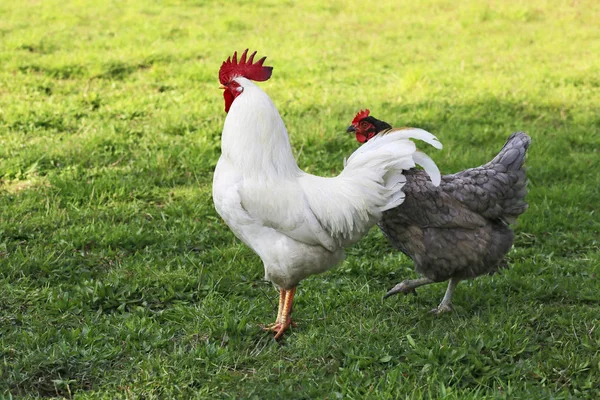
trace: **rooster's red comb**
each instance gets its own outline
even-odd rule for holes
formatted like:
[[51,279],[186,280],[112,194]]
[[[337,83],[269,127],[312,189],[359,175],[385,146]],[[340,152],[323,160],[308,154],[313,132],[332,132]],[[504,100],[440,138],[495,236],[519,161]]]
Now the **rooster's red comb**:
[[352,125],[358,124],[361,120],[369,116],[370,112],[369,108],[358,112],[352,121]]
[[237,59],[237,52],[234,52],[233,56],[224,61],[219,71],[219,79],[221,84],[224,85],[233,79],[233,78],[241,76],[254,81],[265,81],[269,79],[272,73],[273,67],[262,66],[266,58],[267,57],[263,57],[255,63],[252,63],[257,51],[253,52],[247,60],[248,49],[246,49],[241,56],[239,63]]

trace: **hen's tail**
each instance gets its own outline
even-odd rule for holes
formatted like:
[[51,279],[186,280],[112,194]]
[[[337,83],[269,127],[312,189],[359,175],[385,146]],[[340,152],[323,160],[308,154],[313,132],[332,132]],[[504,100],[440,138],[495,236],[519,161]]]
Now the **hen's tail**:
[[518,171],[523,170],[523,166],[526,152],[531,142],[531,138],[524,132],[515,132],[510,136],[505,144],[496,157],[486,165],[500,165],[506,168],[503,172],[510,171]]
[[510,136],[498,155],[483,167],[494,170],[498,173],[498,177],[505,177],[503,184],[507,186],[504,198],[502,202],[502,218],[507,222],[511,223],[528,208],[525,198],[527,191],[527,184],[526,171],[524,167],[525,157],[528,148],[531,142],[531,138],[525,132],[515,132]]

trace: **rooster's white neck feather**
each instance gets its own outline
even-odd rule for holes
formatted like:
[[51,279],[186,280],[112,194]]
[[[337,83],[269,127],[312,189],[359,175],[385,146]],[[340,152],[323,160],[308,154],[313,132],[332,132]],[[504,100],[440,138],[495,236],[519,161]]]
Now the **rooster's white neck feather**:
[[233,102],[225,121],[222,136],[222,154],[245,175],[284,178],[289,178],[297,175],[300,171],[294,159],[286,128],[275,106],[267,94],[251,81],[239,76],[236,80],[244,90]]

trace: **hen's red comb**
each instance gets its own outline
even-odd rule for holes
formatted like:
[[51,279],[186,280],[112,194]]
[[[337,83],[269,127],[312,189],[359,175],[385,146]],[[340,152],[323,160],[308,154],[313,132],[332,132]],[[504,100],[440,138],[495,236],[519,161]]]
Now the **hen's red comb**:
[[266,58],[267,57],[263,57],[255,63],[252,63],[257,51],[253,52],[247,60],[248,49],[245,49],[238,63],[236,51],[233,56],[224,61],[219,71],[219,79],[221,84],[224,85],[236,77],[241,76],[254,81],[265,81],[269,79],[272,73],[273,67],[262,66]]
[[370,112],[369,108],[358,112],[352,121],[352,125],[358,124],[361,120],[369,116]]

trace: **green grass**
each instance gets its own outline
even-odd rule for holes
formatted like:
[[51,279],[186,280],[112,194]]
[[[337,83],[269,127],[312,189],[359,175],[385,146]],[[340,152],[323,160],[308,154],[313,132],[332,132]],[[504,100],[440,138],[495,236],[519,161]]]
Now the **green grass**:
[[[600,391],[600,257],[598,208],[600,204],[600,43],[597,26],[600,8],[597,1],[457,2],[449,1],[305,2],[133,1],[24,1],[0,3],[0,396],[18,398],[357,398],[478,398],[537,399],[598,398]],[[358,146],[344,131],[358,109],[367,107],[378,117],[397,125],[420,126],[436,134],[444,144],[443,152],[428,151],[446,173],[478,165],[491,158],[513,130],[526,130],[533,138],[528,161],[530,179],[529,210],[520,220],[508,272],[459,284],[453,314],[436,317],[426,314],[442,298],[445,284],[423,287],[418,296],[381,299],[386,290],[404,278],[415,277],[410,260],[392,251],[376,229],[349,251],[348,259],[334,271],[302,281],[294,313],[299,325],[278,344],[257,325],[275,319],[277,292],[263,280],[261,260],[237,240],[214,212],[211,196],[212,172],[219,155],[220,133],[225,116],[217,79],[218,66],[233,50],[256,49],[275,67],[271,81],[260,84],[274,100],[287,125],[300,166],[309,172],[328,175],[341,171],[342,159]]]

